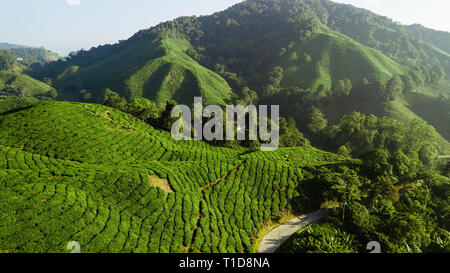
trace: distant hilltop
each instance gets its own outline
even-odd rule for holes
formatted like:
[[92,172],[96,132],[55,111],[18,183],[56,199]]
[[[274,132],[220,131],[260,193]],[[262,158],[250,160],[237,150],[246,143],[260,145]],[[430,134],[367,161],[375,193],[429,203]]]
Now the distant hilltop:
[[0,43],[0,49],[13,51],[18,58],[18,61],[28,65],[35,63],[43,63],[41,64],[52,62],[61,59],[61,56],[42,47],[39,48],[13,44],[5,43]]

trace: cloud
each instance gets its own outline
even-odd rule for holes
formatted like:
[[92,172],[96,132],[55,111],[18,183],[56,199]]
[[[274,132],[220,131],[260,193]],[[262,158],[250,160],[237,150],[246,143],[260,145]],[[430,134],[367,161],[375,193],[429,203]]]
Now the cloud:
[[81,0],[66,0],[66,3],[70,6],[77,6],[81,5]]

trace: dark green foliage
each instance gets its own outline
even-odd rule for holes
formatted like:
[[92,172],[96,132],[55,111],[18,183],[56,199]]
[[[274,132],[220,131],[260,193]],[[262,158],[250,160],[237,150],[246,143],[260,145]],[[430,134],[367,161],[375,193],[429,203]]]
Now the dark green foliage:
[[173,109],[177,104],[178,103],[172,100],[168,100],[166,104],[165,110],[161,113],[161,117],[159,121],[159,126],[163,129],[170,131],[174,123],[178,118],[175,118],[171,117],[171,114]]
[[130,114],[134,116],[142,121],[153,122],[159,118],[159,109],[153,101],[143,98],[136,98],[130,103],[126,101],[126,99],[117,95],[112,91],[105,90],[105,97],[107,98],[104,104],[107,106],[115,108],[122,111]]
[[354,245],[357,243],[354,235],[350,234],[335,226],[328,223],[318,224],[312,227],[308,227],[303,233],[291,239],[283,245],[279,252],[288,253],[356,253],[357,249]]
[[316,134],[320,133],[323,130],[327,127],[328,123],[328,122],[319,108],[314,107],[310,109],[309,119],[308,130],[313,133]]
[[286,122],[286,118],[281,118],[279,122],[280,122],[280,145],[283,147],[307,146],[311,145],[310,144],[309,142],[304,136],[297,128],[295,120],[291,117],[290,116]]
[[400,153],[391,156],[387,151],[378,150],[363,156],[364,163],[358,168],[350,169],[344,166],[335,166],[317,167],[311,171],[317,175],[311,182],[302,185],[303,192],[308,196],[315,192],[315,198],[310,200],[319,200],[324,206],[330,206],[337,203],[341,209],[329,209],[330,215],[325,219],[325,223],[318,224],[294,236],[281,248],[281,252],[345,252],[350,251],[364,253],[368,251],[364,248],[369,241],[377,241],[381,243],[381,249],[383,253],[449,252],[448,221],[448,197],[450,181],[435,171],[431,171],[415,160],[411,159]]
[[386,86],[386,92],[385,98],[388,100],[394,100],[399,97],[399,96],[402,92],[404,87],[403,88],[403,83],[401,78],[399,77],[401,76],[396,75],[390,80],[388,82]]
[[337,151],[342,145],[346,145],[352,155],[357,156],[371,151],[375,149],[385,149],[392,153],[401,152],[413,157],[419,159],[429,167],[433,167],[433,160],[437,160],[437,134],[433,127],[420,120],[412,120],[408,122],[402,122],[387,118],[378,118],[372,115],[368,116],[360,113],[353,113],[343,117],[337,125],[331,126],[326,132],[324,141],[327,148]]
[[9,71],[0,71],[0,98],[7,97],[12,97],[16,96],[21,97],[35,97],[44,100],[48,100],[55,99],[58,95],[56,90],[50,86],[44,83],[30,77],[22,73]]
[[350,80],[348,79],[344,79],[346,80],[339,80],[337,85],[336,86],[334,91],[336,95],[341,96],[349,96],[352,89],[352,84]]
[[8,50],[0,50],[0,71],[3,70],[11,70],[16,62],[17,58],[14,53]]

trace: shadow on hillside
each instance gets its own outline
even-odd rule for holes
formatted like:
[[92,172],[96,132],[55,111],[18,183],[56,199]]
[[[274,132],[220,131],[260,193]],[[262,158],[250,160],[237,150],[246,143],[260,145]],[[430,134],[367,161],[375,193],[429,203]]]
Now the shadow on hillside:
[[1,113],[0,112],[0,116],[2,116],[15,113],[25,110],[29,109],[35,106],[33,105],[29,105],[27,106],[15,108],[11,110]]

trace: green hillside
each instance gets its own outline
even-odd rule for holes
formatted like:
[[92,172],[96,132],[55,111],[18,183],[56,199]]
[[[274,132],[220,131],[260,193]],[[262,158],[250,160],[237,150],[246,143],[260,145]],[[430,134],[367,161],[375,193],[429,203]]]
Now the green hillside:
[[28,96],[45,95],[49,92],[55,89],[50,86],[27,75],[18,72],[6,71],[0,71],[0,95],[19,95],[20,92],[22,96]]
[[[197,17],[183,17],[137,33],[128,40],[115,45],[109,45],[75,53],[65,62],[52,63],[44,69],[43,76],[49,76],[55,79],[55,85],[60,89],[63,96],[68,99],[79,99],[78,92],[83,89],[89,91],[97,101],[101,101],[103,91],[108,88],[130,99],[141,96],[155,100],[161,106],[167,99],[175,99],[180,103],[191,103],[193,95],[201,95],[210,103],[224,104],[235,96],[227,84],[233,85],[234,93],[238,94],[243,86],[238,86],[224,72],[234,73],[243,79],[251,89],[261,93],[269,78],[268,74],[274,66],[285,67],[283,86],[315,89],[322,83],[331,90],[339,80],[348,78],[356,85],[361,85],[364,79],[386,82],[394,75],[407,73],[408,69],[385,56],[379,51],[365,46],[345,35],[329,29],[320,19],[319,14],[311,15],[315,11],[312,5],[302,5],[311,1],[246,1],[227,10],[211,16]],[[300,62],[304,53],[311,55],[312,63],[306,65]],[[285,52],[279,57],[280,50]],[[302,33],[304,27],[308,32]]]
[[83,246],[83,252],[253,252],[252,239],[257,233],[261,223],[277,216],[286,209],[299,208],[302,199],[298,186],[310,176],[307,169],[326,164],[349,164],[347,159],[311,148],[298,148],[282,149],[272,153],[239,154],[246,150],[213,147],[201,142],[175,143],[169,135],[116,110],[98,105],[71,103],[48,102],[11,114],[0,116],[0,171],[1,197],[0,252],[65,252],[67,241],[76,240]]
[[[8,50],[0,50],[0,232],[0,253],[65,253],[68,241],[79,242],[84,253],[253,253],[270,226],[301,215],[326,208],[330,214],[322,222],[294,236],[280,251],[287,252],[366,252],[367,241],[379,241],[384,253],[450,252],[450,165],[446,158],[450,152],[450,54],[445,44],[449,34],[404,26],[368,11],[326,0],[247,0],[209,16],[181,17],[138,32],[127,40],[72,53],[67,58],[49,62],[37,51],[6,44],[0,46],[19,52],[17,57]],[[176,103],[192,105],[194,96],[202,96],[205,104],[280,105],[280,148],[272,152],[260,152],[261,139],[253,141],[175,141],[167,130],[172,127],[171,109]],[[45,64],[16,63],[20,53]]]
[[[371,96],[351,98],[352,109],[363,109],[369,105],[368,113],[389,115],[384,110],[387,100],[398,99],[402,92],[419,91],[434,94],[448,94],[446,72],[450,72],[450,55],[440,48],[389,19],[361,9],[324,0],[248,0],[213,15],[198,17],[183,17],[140,31],[127,40],[113,45],[106,45],[71,54],[67,60],[50,63],[43,68],[39,78],[51,77],[62,100],[93,102],[104,102],[105,90],[112,91],[130,100],[137,97],[145,97],[153,100],[162,108],[168,99],[175,99],[178,103],[190,105],[194,96],[202,96],[208,104],[225,104],[236,100],[254,103],[274,104],[288,92],[305,91],[318,94],[318,100],[339,95],[339,87],[344,80],[352,94],[361,90]],[[282,116],[295,116],[298,124],[306,124],[300,117],[304,110],[282,107]],[[386,88],[390,80],[401,75],[403,90],[394,92]],[[341,112],[334,113],[325,109],[333,119],[342,118]],[[421,110],[417,112],[418,106],[411,110],[417,117],[424,118]],[[309,100],[306,105],[321,106],[321,101]],[[334,109],[344,109],[347,104],[326,106]],[[298,103],[302,107],[303,98],[296,97],[292,104]],[[256,92],[250,96],[245,91],[247,87]],[[345,99],[331,99],[337,104]],[[447,130],[440,125],[437,129],[441,132]]]
[[[403,66],[390,59],[378,51],[362,45],[350,38],[346,36],[330,30],[323,26],[320,31],[318,31],[309,39],[300,45],[285,53],[279,64],[284,70],[284,77],[281,85],[285,87],[297,86],[306,89],[317,90],[320,85],[324,85],[326,89],[331,90],[337,85],[337,81],[345,79],[350,79],[352,83],[358,86],[362,85],[363,80],[386,82],[395,75],[407,74],[408,69]],[[301,63],[301,57],[305,54],[310,55],[311,61],[307,63]]]
[[200,65],[185,53],[192,47],[186,40],[169,38],[154,41],[148,40],[139,40],[131,46],[125,48],[100,61],[84,66],[71,66],[58,75],[54,85],[64,91],[60,95],[76,99],[76,94],[82,87],[93,93],[96,98],[100,97],[104,89],[109,88],[130,99],[137,97],[145,97],[155,100],[161,107],[170,99],[176,99],[179,103],[191,104],[193,96],[197,95],[206,98],[206,103],[224,105],[235,96],[225,80],[215,73]]
[[439,31],[427,28],[421,25],[415,24],[413,25],[407,26],[408,31],[409,31],[414,34],[420,36],[423,40],[428,42],[449,54],[450,54],[450,33],[443,31]]
[[37,48],[11,44],[5,43],[0,43],[0,49],[9,50],[13,52],[17,57],[21,59],[20,62],[26,65],[30,65],[36,63],[44,64],[62,59],[59,55],[44,48]]

